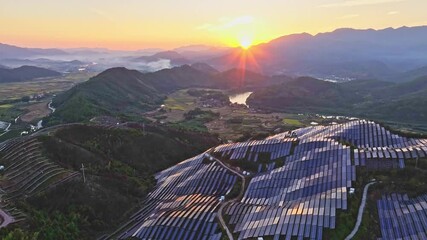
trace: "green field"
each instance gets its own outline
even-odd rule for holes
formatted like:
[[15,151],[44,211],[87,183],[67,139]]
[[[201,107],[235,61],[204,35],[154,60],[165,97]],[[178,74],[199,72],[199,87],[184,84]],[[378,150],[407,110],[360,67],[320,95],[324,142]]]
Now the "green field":
[[287,125],[297,126],[301,126],[305,125],[298,120],[296,119],[285,118],[284,120],[283,118],[283,123]]
[[13,107],[13,105],[11,104],[2,104],[4,105],[0,105],[0,109],[7,109]]
[[196,106],[195,103],[196,98],[191,96],[187,93],[187,90],[180,90],[168,96],[166,100],[165,99],[164,104],[168,109],[175,110],[184,111],[192,109]]
[[34,81],[14,83],[4,83],[0,84],[0,100],[15,100],[27,96],[44,93],[57,93],[69,89],[76,84],[87,80],[95,74],[92,73],[72,73],[64,76],[46,79]]

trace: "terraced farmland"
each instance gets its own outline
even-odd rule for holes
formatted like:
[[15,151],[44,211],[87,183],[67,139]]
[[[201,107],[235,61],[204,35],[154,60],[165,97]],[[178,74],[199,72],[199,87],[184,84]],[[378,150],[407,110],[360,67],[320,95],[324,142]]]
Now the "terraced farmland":
[[12,141],[0,147],[1,158],[0,163],[4,166],[3,177],[0,182],[0,187],[5,191],[7,196],[2,199],[12,199],[17,197],[30,195],[54,183],[75,175],[76,173],[65,169],[52,162],[43,155],[41,144],[36,138],[30,139],[24,139]]
[[[228,227],[238,239],[252,239],[260,237],[269,237],[275,239],[307,238],[312,239],[322,239],[324,228],[335,229],[337,225],[337,210],[347,210],[349,191],[356,179],[356,167],[372,169],[404,168],[406,160],[426,157],[427,153],[427,140],[402,137],[388,131],[377,123],[363,120],[357,120],[341,124],[307,127],[269,137],[267,139],[221,145],[208,151],[214,156],[238,171],[243,172],[241,168],[233,166],[233,162],[257,164],[259,170],[251,172],[247,179],[249,183],[242,197],[238,201],[222,202],[219,198],[230,192],[236,182],[237,175],[203,155],[187,160],[156,175],[159,184],[150,195],[145,205],[122,230],[119,238],[123,239],[131,236],[141,239],[219,239],[222,234],[217,229],[217,211],[222,203],[225,207],[221,214],[225,214]],[[264,164],[268,167],[261,169]]]
[[14,206],[13,200],[18,198],[30,196],[48,187],[75,177],[78,173],[67,170],[54,163],[45,157],[42,152],[41,143],[35,138],[20,138],[0,144],[0,165],[5,166],[1,173],[2,177],[0,181],[1,196],[2,202],[0,206],[3,218],[9,218],[3,222],[2,227],[10,223],[22,221],[26,218],[25,214]]

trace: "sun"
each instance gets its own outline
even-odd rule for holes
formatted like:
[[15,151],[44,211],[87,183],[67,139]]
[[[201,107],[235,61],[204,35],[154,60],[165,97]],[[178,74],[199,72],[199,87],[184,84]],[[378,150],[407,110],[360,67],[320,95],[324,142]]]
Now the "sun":
[[247,49],[251,47],[252,43],[253,42],[251,37],[247,36],[244,36],[240,38],[239,42],[240,46],[244,49]]

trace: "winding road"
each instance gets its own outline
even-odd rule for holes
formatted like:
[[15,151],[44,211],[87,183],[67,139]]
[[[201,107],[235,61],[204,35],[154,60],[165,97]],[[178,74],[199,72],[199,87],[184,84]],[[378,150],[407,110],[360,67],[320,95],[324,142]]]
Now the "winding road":
[[356,224],[353,230],[345,239],[345,240],[349,240],[353,238],[359,229],[360,226],[362,221],[364,209],[366,205],[367,194],[368,192],[369,187],[376,183],[377,182],[371,182],[367,184],[366,184],[364,188],[362,199],[357,218]]
[[230,240],[234,240],[233,234],[232,233],[228,227],[223,217],[223,210],[224,208],[228,203],[240,201],[243,196],[245,189],[246,183],[246,179],[244,175],[232,168],[231,168],[218,159],[209,154],[210,158],[211,157],[223,167],[232,172],[242,179],[242,186],[238,196],[235,198],[231,199],[227,201],[223,201],[220,205],[220,207],[218,211],[218,218],[220,223],[226,232],[229,239]]

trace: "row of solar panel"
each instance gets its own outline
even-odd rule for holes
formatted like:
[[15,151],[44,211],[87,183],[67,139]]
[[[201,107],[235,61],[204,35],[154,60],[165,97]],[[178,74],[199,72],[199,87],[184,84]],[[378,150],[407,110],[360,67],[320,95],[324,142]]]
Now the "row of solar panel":
[[221,157],[228,158],[232,160],[241,159],[245,159],[256,162],[258,159],[258,153],[271,153],[270,158],[271,160],[275,159],[289,155],[291,150],[292,144],[296,139],[286,139],[282,140],[270,139],[271,140],[253,141],[247,142],[234,144],[230,144],[222,145],[214,149],[213,153],[221,153]]
[[407,195],[394,194],[384,196],[379,200],[377,202],[378,213],[380,221],[381,234],[383,239],[402,239],[423,240],[427,239],[427,194],[425,195],[419,196],[413,199],[409,199]]
[[362,150],[354,149],[354,160],[356,166],[366,166],[370,169],[398,168],[405,168],[405,162],[404,160],[420,158],[423,158],[427,156],[427,147],[420,147],[398,148],[394,149],[388,148],[383,148],[361,149]]
[[146,202],[146,207],[142,209],[132,217],[131,223],[127,229],[120,237],[122,240],[132,236],[141,239],[220,239],[221,235],[215,219],[220,202],[219,197],[228,194],[231,190],[236,181],[237,177],[227,170],[215,162],[204,162],[202,158],[206,155],[202,154],[163,171],[155,175],[158,182],[155,190],[150,193]]
[[302,140],[294,150],[294,154],[286,157],[284,166],[254,177],[250,183],[241,202],[230,205],[225,212],[231,216],[230,223],[235,225],[234,231],[239,234],[240,239],[250,238],[262,236],[273,236],[278,239],[282,235],[290,239],[292,236],[300,238],[307,237],[314,239],[322,239],[323,228],[335,228],[336,209],[347,209],[347,187],[351,187],[351,181],[355,179],[355,168],[351,165],[350,148],[342,145],[331,139],[326,139],[313,134],[314,137],[297,136]]
[[348,141],[357,146],[362,148],[377,147],[382,147],[401,148],[419,145],[427,145],[426,140],[421,140],[403,137],[394,134],[374,122],[363,120],[358,120],[341,124],[326,126],[315,126],[299,129],[294,131],[299,138],[311,138],[317,136],[333,138]]

